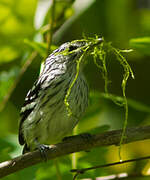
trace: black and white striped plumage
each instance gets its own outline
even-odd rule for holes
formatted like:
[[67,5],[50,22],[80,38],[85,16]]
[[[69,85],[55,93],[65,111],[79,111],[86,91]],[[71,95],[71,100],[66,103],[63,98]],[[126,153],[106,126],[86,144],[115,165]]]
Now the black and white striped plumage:
[[78,40],[70,42],[65,43],[62,45],[51,54],[49,56],[46,60],[43,70],[41,74],[34,84],[32,88],[28,93],[25,99],[24,105],[21,110],[21,118],[19,128],[19,143],[24,146],[23,153],[39,148],[43,147],[42,144],[52,144],[61,141],[63,137],[70,133],[75,126],[87,107],[88,103],[88,88],[82,73],[82,66],[79,70],[78,78],[72,88],[68,98],[69,106],[73,115],[68,116],[68,111],[64,102],[65,97],[67,92],[75,77],[77,73],[77,62],[83,54],[85,49],[91,50],[96,45],[104,41],[100,38],[93,41],[82,40]]
[[[21,119],[19,127],[19,143],[24,146],[23,152],[31,151],[39,147],[40,144],[50,144],[55,143],[61,140],[66,135],[71,132],[84,112],[88,104],[88,88],[80,69],[79,75],[74,85],[71,90],[68,100],[72,112],[72,116],[68,116],[67,108],[64,103],[64,99],[66,95],[67,91],[75,77],[76,73],[76,61],[80,58],[83,53],[83,50],[81,50],[81,47],[85,46],[87,42],[83,40],[84,41],[76,41],[65,43],[57,49],[46,59],[45,64],[43,71],[37,80],[34,84],[32,89],[28,93],[25,99],[24,105],[21,110]],[[65,54],[62,52],[70,52]]]

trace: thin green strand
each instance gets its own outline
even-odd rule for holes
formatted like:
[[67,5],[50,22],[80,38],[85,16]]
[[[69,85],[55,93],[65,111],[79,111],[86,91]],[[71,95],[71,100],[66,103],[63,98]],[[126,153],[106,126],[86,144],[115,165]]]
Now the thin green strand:
[[80,65],[81,62],[86,52],[89,47],[87,47],[84,51],[84,52],[79,59],[79,60],[76,61],[77,65],[76,66],[76,73],[75,77],[72,82],[70,86],[67,91],[66,95],[65,96],[64,102],[68,112],[68,116],[71,116],[72,114],[72,113],[69,102],[68,103],[68,98],[71,92],[72,88],[74,85],[79,75]]
[[125,135],[128,121],[128,102],[126,96],[126,87],[127,81],[131,73],[131,76],[134,80],[134,75],[132,70],[130,66],[126,60],[124,56],[123,57],[119,50],[116,49],[112,47],[112,48],[116,55],[117,59],[123,67],[124,69],[124,73],[122,83],[122,90],[124,102],[125,116],[124,122],[123,129],[121,136],[119,147],[119,158],[121,162],[122,160],[121,152],[123,141],[126,137]]
[[[127,81],[130,75],[134,80],[134,75],[132,70],[130,66],[125,58],[121,53],[124,52],[129,52],[132,50],[118,50],[115,48],[109,43],[104,42],[106,43],[101,43],[101,44],[96,46],[91,54],[92,54],[94,61],[95,65],[100,69],[102,70],[102,75],[105,83],[105,87],[104,88],[107,96],[116,104],[120,106],[124,106],[125,112],[125,118],[124,122],[123,129],[121,136],[119,147],[119,157],[120,161],[122,161],[121,154],[121,150],[123,142],[123,141],[125,138],[125,134],[127,125],[128,117],[128,104],[126,96],[126,89]],[[106,63],[106,55],[111,51],[116,55],[117,59],[120,63],[124,70],[124,72],[122,82],[122,87],[123,101],[118,102],[115,97],[109,96],[108,89],[109,81],[107,68]],[[81,48],[84,52],[80,58],[76,62],[76,75],[67,91],[66,95],[65,96],[64,103],[68,112],[68,116],[71,116],[72,114],[72,113],[68,99],[71,92],[72,88],[77,80],[77,79],[79,75],[80,65],[84,55],[85,55],[90,46],[86,46]],[[90,40],[96,43],[96,42],[98,38],[97,36],[96,39],[91,38]],[[67,51],[62,53],[65,55],[68,55],[69,53]],[[101,64],[97,62],[97,58],[98,59],[100,60]],[[89,40],[90,39],[86,40],[89,41]]]
[[[95,47],[94,52],[92,52],[93,57],[94,61],[94,62],[98,68],[102,70],[102,75],[105,83],[105,87],[104,87],[106,95],[105,93],[105,97],[106,96],[110,99],[116,104],[120,106],[124,106],[125,112],[125,118],[124,122],[123,129],[121,136],[119,147],[119,157],[120,161],[122,161],[121,152],[121,150],[124,138],[125,138],[125,134],[127,126],[128,118],[128,104],[126,96],[126,89],[127,81],[130,75],[134,80],[134,75],[132,70],[130,66],[125,58],[121,53],[122,52],[130,52],[133,50],[118,50],[115,48],[109,43],[102,43],[99,47]],[[115,97],[109,96],[108,87],[109,81],[108,77],[108,73],[106,65],[106,53],[107,55],[109,51],[113,51],[115,54],[117,58],[117,59],[120,63],[124,70],[124,72],[122,82],[122,87],[123,101],[121,102],[116,101]],[[97,61],[98,57],[102,64],[101,66]],[[106,51],[104,46],[104,45],[106,46]]]
[[[110,81],[109,81],[108,77],[108,73],[106,65],[106,53],[104,49],[104,44],[102,43],[99,47],[95,47],[94,52],[91,54],[93,54],[94,62],[97,67],[102,70],[102,76],[104,80],[105,85],[104,86],[105,93],[108,95],[108,85]],[[99,58],[99,59],[102,63],[102,65],[98,64],[97,59]]]

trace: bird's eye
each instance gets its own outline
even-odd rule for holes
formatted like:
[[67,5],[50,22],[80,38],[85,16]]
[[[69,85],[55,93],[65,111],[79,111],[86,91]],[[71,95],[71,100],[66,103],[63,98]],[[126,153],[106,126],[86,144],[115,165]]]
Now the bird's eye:
[[77,46],[70,45],[69,48],[69,52],[74,50],[78,48]]

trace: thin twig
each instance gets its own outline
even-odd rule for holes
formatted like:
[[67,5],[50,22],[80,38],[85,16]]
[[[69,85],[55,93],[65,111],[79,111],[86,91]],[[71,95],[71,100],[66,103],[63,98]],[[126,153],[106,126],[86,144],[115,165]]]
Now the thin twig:
[[8,91],[6,96],[4,98],[0,105],[0,112],[3,110],[6,104],[11,96],[13,92],[20,80],[23,75],[30,65],[37,55],[38,53],[35,51],[33,52],[32,53],[29,58],[28,58],[23,66],[20,71],[19,74],[15,80],[13,84]]
[[[144,175],[140,173],[135,173],[129,174],[125,172],[122,173],[109,175],[107,176],[98,177],[95,179],[100,180],[120,180],[118,179],[123,180],[124,179],[125,180],[130,179],[131,180],[133,178],[147,178],[147,180],[150,176],[150,175]],[[76,180],[77,176],[76,177],[75,175],[73,180]],[[93,179],[88,179],[91,180]]]
[[79,174],[82,174],[87,171],[92,170],[99,168],[101,168],[113,166],[127,163],[132,162],[139,161],[147,159],[150,159],[150,156],[146,156],[144,157],[136,158],[123,161],[121,161],[113,163],[106,164],[94,166],[93,167],[78,169],[72,169],[71,172],[75,172]]
[[[76,152],[89,150],[93,148],[98,147],[114,145],[119,145],[122,130],[116,130],[107,132],[101,134],[91,135],[91,136],[89,141],[85,141],[85,139],[83,139],[83,136],[78,135],[61,143],[54,145],[50,146],[50,147],[51,148],[46,151],[47,158],[48,160],[53,159],[69,154]],[[19,156],[11,160],[10,160],[0,163],[0,178],[1,178],[15,172],[19,171],[23,169],[42,162],[41,154],[37,149],[36,151],[27,153],[21,156]],[[150,139],[150,126],[146,126],[144,127],[140,127],[128,128],[126,131],[126,138],[123,143],[128,143],[141,140]]]
[[49,33],[47,35],[47,41],[48,45],[47,52],[47,57],[49,55],[52,42],[53,29],[55,17],[55,6],[56,0],[52,0],[51,12],[50,17],[49,29]]
[[77,172],[73,177],[73,180],[76,180],[77,177],[80,173]]

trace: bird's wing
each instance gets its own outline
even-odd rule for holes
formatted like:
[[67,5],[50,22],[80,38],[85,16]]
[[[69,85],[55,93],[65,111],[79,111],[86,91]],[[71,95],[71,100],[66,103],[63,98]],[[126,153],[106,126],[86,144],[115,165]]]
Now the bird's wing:
[[25,120],[33,110],[35,108],[36,104],[36,100],[39,94],[40,88],[41,90],[41,85],[40,81],[36,81],[33,86],[32,89],[30,89],[25,99],[25,101],[22,108],[21,109],[20,116],[21,114],[21,119],[19,125],[19,142],[21,145],[25,144],[25,141],[23,135],[22,129],[22,125]]

